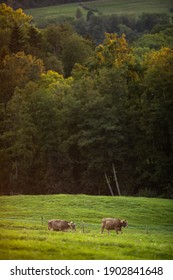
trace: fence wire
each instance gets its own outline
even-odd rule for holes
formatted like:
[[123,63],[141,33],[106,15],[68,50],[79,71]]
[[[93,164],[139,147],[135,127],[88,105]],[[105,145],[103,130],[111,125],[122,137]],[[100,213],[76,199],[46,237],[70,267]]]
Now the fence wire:
[[[167,225],[159,226],[152,226],[149,224],[145,225],[141,225],[143,226],[137,225],[130,225],[129,224],[128,229],[137,230],[145,230],[146,232],[153,231],[169,231],[169,232],[173,231],[173,226]],[[37,226],[43,226],[47,228],[47,224],[49,219],[47,219],[41,216],[40,219],[36,220],[30,219],[23,219],[9,218],[0,218],[0,221],[4,222],[8,221],[12,221],[18,223],[22,223],[22,227],[23,225],[23,223],[33,223],[33,224],[37,223]],[[100,224],[90,223],[82,221],[78,221],[74,223],[76,224],[76,229],[86,233],[91,231],[92,230],[100,230],[101,226],[101,222]],[[2,223],[0,223],[0,228],[2,225]]]

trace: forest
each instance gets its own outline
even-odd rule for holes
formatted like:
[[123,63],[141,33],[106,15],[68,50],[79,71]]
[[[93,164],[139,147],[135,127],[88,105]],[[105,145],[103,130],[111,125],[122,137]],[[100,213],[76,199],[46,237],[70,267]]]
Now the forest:
[[150,14],[144,13],[135,18],[128,15],[98,15],[89,10],[86,19],[78,8],[76,12],[76,17],[73,22],[62,22],[50,24],[41,28],[33,24],[32,17],[24,13],[21,8],[14,9],[3,2],[0,6],[0,194],[57,194],[62,193],[75,194],[110,195],[106,177],[115,195],[118,195],[114,173],[116,172],[120,190],[122,195],[173,198],[173,36],[173,17],[168,14]]

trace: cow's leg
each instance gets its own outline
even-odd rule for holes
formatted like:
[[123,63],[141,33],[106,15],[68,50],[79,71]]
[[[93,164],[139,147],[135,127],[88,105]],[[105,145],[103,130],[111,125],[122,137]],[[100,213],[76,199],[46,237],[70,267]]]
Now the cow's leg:
[[48,224],[48,230],[50,231],[54,229],[49,225]]
[[104,230],[104,226],[102,226],[101,229],[101,234],[102,234]]

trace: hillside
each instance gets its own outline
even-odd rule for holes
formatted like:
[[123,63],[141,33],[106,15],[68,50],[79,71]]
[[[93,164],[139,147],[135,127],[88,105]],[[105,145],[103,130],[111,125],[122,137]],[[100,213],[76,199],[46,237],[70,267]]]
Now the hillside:
[[[89,196],[82,195],[48,195],[44,196],[8,196],[0,197],[0,259],[173,259],[173,229],[172,225],[173,213],[173,201],[164,199],[123,197]],[[127,219],[130,227],[123,229],[123,234],[116,234],[112,230],[109,236],[106,231],[101,235],[100,230],[101,219],[104,217],[117,217]],[[50,219],[58,219],[73,220],[76,224],[76,232],[49,232],[47,229],[47,221]],[[55,247],[55,243],[60,245]]]
[[67,4],[74,3],[93,1],[94,0],[29,0],[31,1],[25,0],[0,0],[0,3],[4,3],[11,6],[11,7],[15,9],[20,8],[24,9],[27,8],[34,8],[50,6],[55,5]]
[[25,9],[25,13],[33,16],[35,23],[39,25],[44,25],[50,22],[55,22],[60,19],[64,17],[69,18],[75,18],[76,13],[76,9],[80,7],[84,16],[86,16],[89,10],[97,14],[104,15],[119,14],[126,13],[124,14],[138,15],[144,12],[149,13],[170,13],[170,9],[173,5],[171,0],[164,0],[166,1],[158,0],[152,0],[154,1],[146,0],[140,0],[136,1],[132,0],[129,1],[125,0],[115,0],[117,1],[109,0],[99,0],[97,1],[90,1],[86,3],[79,3],[65,4],[55,6],[43,7],[35,9]]

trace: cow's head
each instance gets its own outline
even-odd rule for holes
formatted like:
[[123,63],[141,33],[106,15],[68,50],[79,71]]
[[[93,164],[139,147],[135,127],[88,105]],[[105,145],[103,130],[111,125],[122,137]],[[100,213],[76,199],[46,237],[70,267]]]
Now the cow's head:
[[128,227],[128,221],[124,220],[121,220],[121,225],[124,227]]
[[75,223],[73,223],[72,221],[68,223],[68,224],[70,228],[70,229],[75,230],[76,230],[75,225],[76,227]]

